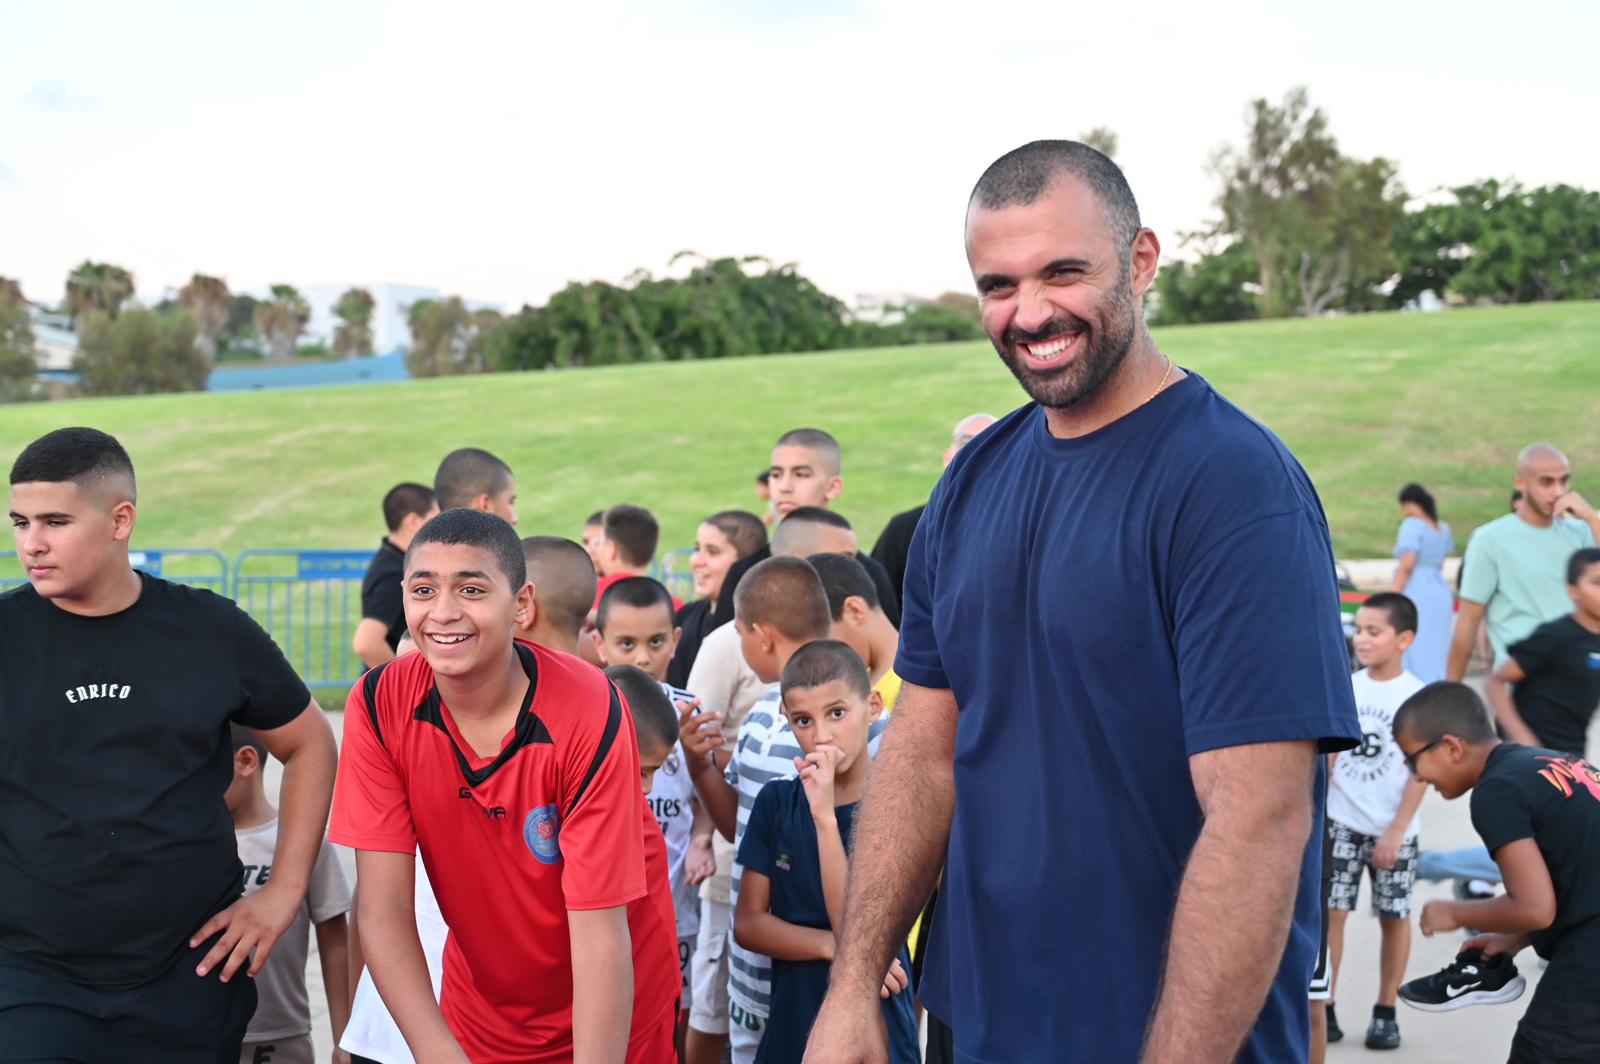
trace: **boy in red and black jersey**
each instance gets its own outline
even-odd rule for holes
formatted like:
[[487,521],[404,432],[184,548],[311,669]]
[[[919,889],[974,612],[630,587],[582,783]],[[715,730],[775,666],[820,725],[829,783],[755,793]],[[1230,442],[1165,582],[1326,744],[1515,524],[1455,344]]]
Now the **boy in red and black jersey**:
[[[667,882],[646,876],[644,806],[633,726],[620,697],[600,672],[572,657],[513,640],[512,629],[532,604],[521,544],[507,523],[476,511],[454,509],[428,522],[412,542],[404,568],[407,622],[421,649],[368,673],[350,694],[331,838],[357,849],[359,905],[366,959],[381,994],[418,1060],[670,1062],[678,983],[674,929],[665,919]],[[441,996],[435,1004],[412,913],[414,850],[419,847],[448,926]]]

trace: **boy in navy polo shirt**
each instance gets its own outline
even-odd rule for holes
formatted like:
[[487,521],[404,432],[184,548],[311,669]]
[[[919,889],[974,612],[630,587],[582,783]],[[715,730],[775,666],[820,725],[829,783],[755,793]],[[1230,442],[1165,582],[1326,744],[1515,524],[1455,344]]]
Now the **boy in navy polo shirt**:
[[[755,1061],[765,1064],[801,1061],[809,1031],[826,993],[829,968],[835,949],[833,928],[841,925],[848,849],[855,811],[872,769],[868,746],[870,724],[882,715],[882,701],[872,689],[864,663],[846,643],[823,639],[800,648],[785,666],[780,680],[784,715],[805,756],[794,759],[800,777],[768,781],[758,795],[738,852],[744,870],[733,930],[738,943],[773,959],[771,1006]],[[899,1064],[920,1060],[916,1023],[906,990],[910,958],[903,944],[883,983],[883,1016],[888,1029],[891,1060]]]

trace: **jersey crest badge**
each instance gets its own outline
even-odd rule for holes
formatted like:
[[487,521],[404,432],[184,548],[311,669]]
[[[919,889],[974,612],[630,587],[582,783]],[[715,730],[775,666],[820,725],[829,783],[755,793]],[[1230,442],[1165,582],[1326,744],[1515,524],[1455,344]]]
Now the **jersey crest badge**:
[[556,804],[549,804],[533,808],[526,816],[523,833],[526,844],[536,859],[545,864],[554,864],[561,859],[559,847],[559,822]]

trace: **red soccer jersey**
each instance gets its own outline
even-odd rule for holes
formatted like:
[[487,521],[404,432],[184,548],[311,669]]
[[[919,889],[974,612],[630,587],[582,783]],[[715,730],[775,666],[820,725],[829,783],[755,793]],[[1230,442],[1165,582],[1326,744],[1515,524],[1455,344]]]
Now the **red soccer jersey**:
[[630,715],[602,672],[574,657],[518,641],[516,651],[530,679],[530,691],[498,755],[480,759],[462,738],[420,653],[411,653],[369,672],[350,693],[330,830],[333,841],[359,849],[406,853],[419,848],[450,933],[444,950],[441,1007],[447,1023],[474,1064],[570,1060],[572,973],[567,911],[627,906],[636,986],[629,1062],[671,1060],[671,1021],[680,988],[675,929],[669,885],[657,861],[647,874],[647,828],[660,835],[642,792],[635,734]]

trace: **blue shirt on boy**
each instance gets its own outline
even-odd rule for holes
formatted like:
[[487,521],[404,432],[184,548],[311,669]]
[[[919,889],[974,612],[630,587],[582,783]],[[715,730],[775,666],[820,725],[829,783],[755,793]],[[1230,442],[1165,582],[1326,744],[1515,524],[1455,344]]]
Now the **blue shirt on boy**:
[[[1353,747],[1359,737],[1340,622],[1331,542],[1320,503],[1302,468],[1273,435],[1192,374],[1129,414],[1086,436],[1060,440],[1049,433],[1042,407],[1026,404],[972,441],[959,453],[936,489],[911,547],[897,672],[908,684],[951,689],[960,710],[954,764],[957,797],[945,877],[920,996],[953,1030],[959,1062],[1137,1060],[1158,994],[1175,900],[1202,821],[1188,758],[1217,748],[1273,741],[1315,740],[1323,751]],[[1267,1002],[1238,1059],[1255,1064],[1306,1059],[1310,1034],[1306,995],[1319,937],[1320,831],[1305,846],[1292,930]],[[1321,822],[1324,773],[1317,764],[1315,820]]]
[[[768,782],[759,793],[743,836],[738,857],[745,870],[767,875],[771,883],[770,912],[791,925],[831,930],[822,883],[816,832],[807,798],[798,778]],[[770,1011],[756,1058],[757,1064],[800,1063],[812,1025],[827,991],[830,966],[826,961],[791,961],[773,959]],[[909,989],[882,1002],[882,1010],[889,1034],[890,1059],[895,1064],[916,1064],[920,1059],[918,1034]],[[857,804],[837,806],[835,813],[842,842],[848,852]],[[912,967],[905,945],[901,946],[899,960],[908,974]]]

